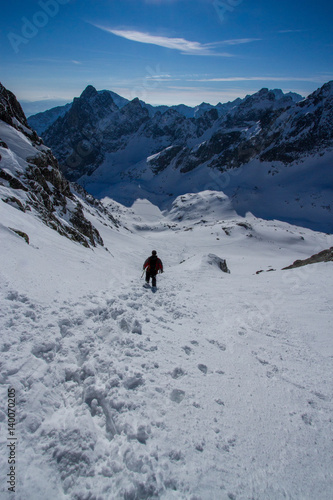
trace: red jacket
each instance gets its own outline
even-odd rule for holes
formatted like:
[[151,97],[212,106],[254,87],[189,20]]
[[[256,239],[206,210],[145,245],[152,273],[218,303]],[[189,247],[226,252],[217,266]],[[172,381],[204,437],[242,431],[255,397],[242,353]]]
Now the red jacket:
[[163,271],[163,265],[161,260],[156,256],[151,255],[153,256],[148,257],[145,262],[143,268],[149,271],[158,273],[158,271],[164,272]]

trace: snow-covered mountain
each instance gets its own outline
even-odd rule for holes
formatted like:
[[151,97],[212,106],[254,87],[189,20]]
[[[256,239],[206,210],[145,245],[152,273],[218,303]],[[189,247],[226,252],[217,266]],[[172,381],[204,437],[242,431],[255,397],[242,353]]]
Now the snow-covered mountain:
[[[241,102],[240,97],[234,101],[226,103],[219,103],[215,106],[204,102],[197,106],[193,107],[181,104],[169,106],[165,105],[153,106],[140,100],[141,105],[147,109],[151,117],[158,113],[158,112],[162,114],[170,109],[174,109],[175,110],[187,118],[193,118],[201,116],[207,111],[212,109],[216,109],[220,115],[225,114],[225,112]],[[30,126],[40,135],[48,129],[59,117],[64,115],[70,108],[72,103],[69,103],[63,106],[59,106],[36,114],[31,114],[27,120]],[[119,110],[131,101],[110,90],[102,90],[97,93],[108,93],[114,102],[118,106]],[[299,94],[294,93],[290,93],[286,95],[290,95],[297,102],[303,99]]]
[[27,121],[30,127],[37,132],[39,136],[43,133],[60,117],[64,116],[71,107],[71,103],[62,106],[58,106],[50,109],[46,111],[35,114],[29,117]]
[[[214,142],[216,137],[210,137],[217,130],[229,131],[250,122],[267,121],[269,113],[273,110],[283,110],[302,99],[296,94],[284,95],[281,90],[270,91],[263,89],[259,93],[244,99],[237,99],[233,102],[214,106],[204,103],[194,108],[182,105],[169,107],[163,106],[155,108],[137,99],[130,102],[110,91],[98,91],[90,85],[85,90],[80,97],[75,99],[69,110],[64,107],[51,110],[29,118],[29,123],[41,133],[46,142],[55,152],[67,177],[77,181],[83,174],[93,172],[104,160],[107,154],[122,149],[131,141],[134,134],[144,139],[151,138],[156,139],[156,143],[150,146],[149,156],[163,146],[179,146],[173,152],[177,151],[177,165],[184,161],[183,172],[194,168],[203,160],[199,157],[195,163],[192,152],[193,145],[201,145],[203,136],[208,137]],[[165,168],[170,162],[170,153],[159,169]],[[234,133],[234,142],[241,142],[244,138]],[[231,165],[227,162],[223,167],[227,168]]]
[[[87,205],[91,204],[91,209],[105,217],[105,209],[79,186],[75,187],[70,185],[58,168],[58,163],[50,149],[46,147],[36,133],[28,125],[21,107],[14,95],[0,84],[0,200],[26,215],[24,219],[29,227],[29,221],[37,216],[40,221],[63,236],[87,246],[103,245],[102,238],[97,230],[84,214],[83,203]],[[22,226],[8,229],[25,238],[29,243],[29,235],[25,230],[25,224]]]
[[[332,236],[278,221],[269,221],[235,212],[234,201],[220,190],[188,193],[175,198],[167,212],[146,200],[138,200],[129,208],[107,197],[100,202],[63,178],[50,151],[29,127],[15,97],[1,86],[0,101],[0,238],[1,242],[0,277],[0,400],[0,442],[1,500],[53,500],[230,500],[331,499],[332,483],[332,382],[332,303],[333,297]],[[154,247],[164,264],[164,273],[157,276],[157,290],[143,288],[142,265]],[[309,264],[295,269],[283,269],[295,263]],[[126,112],[134,112],[136,102]]]
[[333,83],[329,82],[305,99],[293,93],[285,94],[281,91],[264,89],[243,99],[214,107],[204,103],[191,113],[171,108],[151,113],[145,104],[136,99],[118,108],[109,91],[98,92],[90,85],[73,103],[71,109],[44,132],[43,137],[46,143],[54,152],[66,177],[79,183],[97,198],[108,196],[129,206],[139,197],[149,199],[162,208],[167,207],[176,196],[206,189],[223,190],[234,202],[234,207],[243,214],[249,211],[260,217],[281,219],[320,230],[332,232],[333,180],[332,161]]

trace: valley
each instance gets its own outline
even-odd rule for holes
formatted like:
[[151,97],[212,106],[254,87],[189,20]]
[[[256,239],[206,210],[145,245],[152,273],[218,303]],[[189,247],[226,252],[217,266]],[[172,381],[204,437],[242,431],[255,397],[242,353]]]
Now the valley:
[[[62,175],[55,155],[29,127],[15,96],[1,86],[0,159],[0,279],[1,312],[0,317],[0,398],[4,402],[15,392],[15,448],[5,404],[0,409],[1,434],[0,439],[1,499],[13,498],[6,482],[9,457],[15,457],[15,471],[12,475],[16,500],[97,500],[122,499],[233,500],[330,499],[332,488],[332,397],[333,349],[332,335],[333,271],[331,259],[285,270],[296,260],[304,260],[333,247],[333,234],[317,230],[321,221],[328,224],[321,211],[307,210],[305,228],[276,218],[281,202],[278,182],[272,190],[262,188],[262,196],[271,208],[270,217],[259,217],[251,211],[253,195],[246,187],[251,176],[262,164],[242,170],[238,182],[239,198],[227,194],[237,176],[224,177],[225,189],[201,181],[193,191],[177,171],[171,183],[175,194],[165,203],[154,203],[161,193],[152,181],[148,198],[133,181],[117,186],[119,195],[127,199],[126,205],[110,197],[107,189],[98,200]],[[319,198],[331,195],[330,178],[319,175],[321,158],[329,176],[329,150],[314,164],[314,156],[300,165],[292,183],[283,166],[273,179],[284,176],[288,195],[304,173],[309,174],[308,185]],[[157,276],[157,290],[143,288],[142,265],[155,248],[166,272]],[[289,218],[300,219],[292,197],[285,198],[290,208]],[[169,189],[165,169],[162,187]],[[311,218],[317,229],[307,227]]]

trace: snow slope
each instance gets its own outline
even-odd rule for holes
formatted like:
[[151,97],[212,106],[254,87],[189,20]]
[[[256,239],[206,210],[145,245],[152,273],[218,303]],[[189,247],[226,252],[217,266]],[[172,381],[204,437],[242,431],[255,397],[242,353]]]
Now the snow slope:
[[[155,176],[147,165],[149,161],[141,161],[137,151],[151,148],[151,141],[133,140],[123,151],[107,155],[106,161],[91,175],[81,177],[82,185],[93,195],[99,198],[109,197],[130,206],[136,198],[147,198],[161,208],[169,208],[175,197],[186,193],[207,190],[219,190],[227,194],[234,210],[243,217],[248,211],[262,218],[283,220],[300,226],[331,233],[333,229],[332,209],[333,205],[333,168],[333,153],[329,150],[322,154],[307,158],[302,162],[287,166],[279,162],[261,162],[255,159],[237,169],[232,169],[220,172],[207,168],[205,163],[190,172],[182,173],[171,165]],[[126,166],[130,182],[124,174]]]
[[[85,216],[93,221],[109,251],[102,247],[88,248],[62,237],[39,220],[0,201],[1,275],[1,411],[1,499],[14,498],[5,485],[8,465],[6,400],[9,386],[16,390],[17,427],[16,500],[73,499],[154,499],[229,500],[332,499],[332,400],[333,346],[332,331],[333,263],[323,263],[283,272],[280,268],[332,245],[332,236],[276,221],[266,221],[247,214],[244,219],[231,210],[226,196],[209,191],[177,198],[170,212],[162,212],[149,202],[140,199],[129,209],[107,198],[104,203],[120,221],[118,229],[109,227],[82,200]],[[141,265],[154,247],[163,261],[165,273],[158,276],[158,291],[142,288]],[[209,255],[213,254],[226,260],[231,274],[223,273]],[[30,236],[29,245],[7,227],[23,227]]]

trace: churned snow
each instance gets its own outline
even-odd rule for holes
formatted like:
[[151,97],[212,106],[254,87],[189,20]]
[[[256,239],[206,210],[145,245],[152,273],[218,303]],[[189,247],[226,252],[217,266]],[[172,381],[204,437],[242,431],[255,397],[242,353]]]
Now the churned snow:
[[[281,268],[333,245],[332,236],[276,221],[265,221],[248,214],[243,218],[232,211],[226,195],[208,191],[177,198],[170,213],[161,211],[148,201],[138,200],[130,209],[105,198],[104,203],[120,221],[121,228],[112,230],[88,212],[108,248],[87,249],[59,235],[28,213],[23,213],[0,200],[1,276],[1,370],[1,498],[18,500],[73,499],[79,500],[139,499],[230,500],[331,499],[333,488],[332,403],[333,343],[332,333],[333,263],[322,263],[283,272]],[[16,388],[17,432],[16,494],[7,492],[7,388]],[[164,265],[165,273],[157,277],[157,291],[143,288],[142,264],[155,248]],[[19,229],[29,235],[30,245],[8,227]],[[225,258],[230,273],[224,273],[216,263]]]

